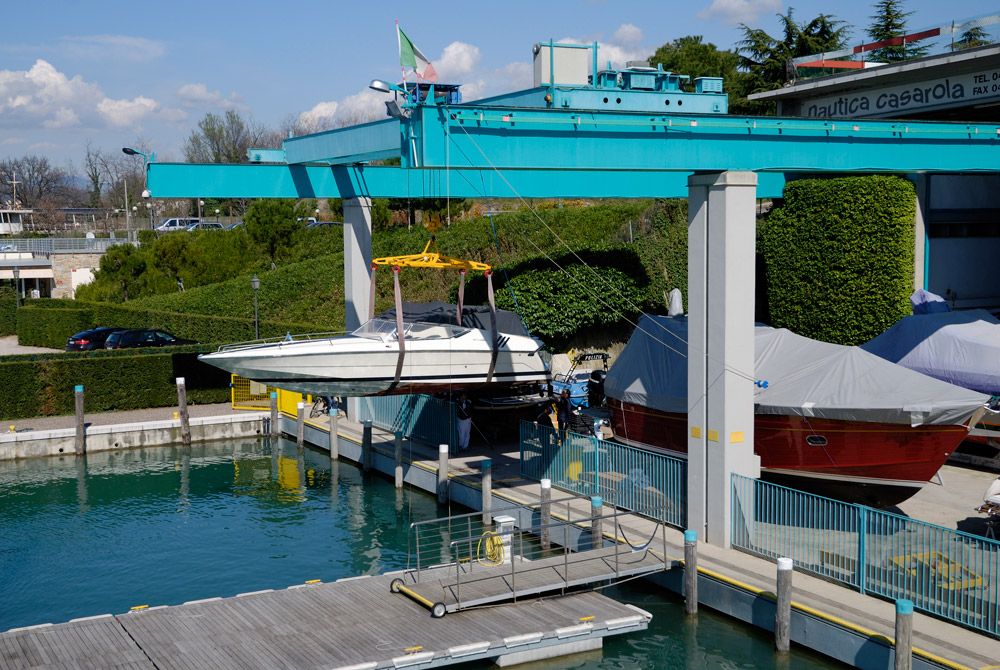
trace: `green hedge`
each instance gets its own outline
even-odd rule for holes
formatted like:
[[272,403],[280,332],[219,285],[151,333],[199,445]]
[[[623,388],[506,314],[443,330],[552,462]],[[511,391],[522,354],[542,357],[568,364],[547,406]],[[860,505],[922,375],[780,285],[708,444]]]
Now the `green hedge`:
[[0,386],[0,419],[4,420],[72,413],[74,409],[74,386],[84,384],[85,412],[99,412],[176,405],[176,377],[185,377],[188,401],[194,404],[224,402],[230,398],[228,373],[198,361],[198,353],[213,350],[209,347],[193,346],[147,350],[105,351],[42,355],[23,355],[0,358],[0,377],[6,382]]
[[[129,328],[159,328],[180,337],[203,343],[234,342],[254,339],[254,319],[200,315],[143,309],[124,305],[48,299],[34,300],[19,311],[17,322],[19,344],[63,349],[69,335],[98,326],[119,326]],[[260,337],[277,337],[289,332],[298,333],[316,331],[317,327],[312,324],[260,321]]]
[[909,297],[913,289],[915,189],[911,182],[895,176],[868,176],[827,179],[807,179],[787,183],[781,202],[758,229],[758,249],[764,261],[771,324],[819,340],[848,345],[858,345],[879,334],[910,311]]
[[0,336],[11,335],[16,333],[16,294],[13,289],[6,287],[0,287]]

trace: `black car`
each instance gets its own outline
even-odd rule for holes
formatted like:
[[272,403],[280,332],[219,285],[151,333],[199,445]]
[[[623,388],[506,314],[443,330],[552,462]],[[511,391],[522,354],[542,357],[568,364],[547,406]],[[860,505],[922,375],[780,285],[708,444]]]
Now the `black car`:
[[105,348],[106,341],[111,334],[125,330],[124,328],[118,327],[99,327],[75,334],[68,338],[65,348],[66,351],[86,351]]
[[106,339],[105,348],[112,349],[158,347],[197,344],[195,341],[176,337],[164,331],[153,329],[132,329],[113,333]]

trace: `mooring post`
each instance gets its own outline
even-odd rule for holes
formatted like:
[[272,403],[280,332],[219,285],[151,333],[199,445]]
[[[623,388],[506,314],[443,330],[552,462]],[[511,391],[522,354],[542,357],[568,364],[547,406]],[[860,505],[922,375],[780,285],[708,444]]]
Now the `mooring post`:
[[179,412],[181,424],[181,432],[182,444],[187,445],[191,445],[191,436],[188,411],[186,399],[186,386],[184,377],[178,377],[176,380],[178,399]]
[[775,617],[775,648],[778,653],[788,653],[790,648],[790,625],[793,559],[785,557],[777,558],[777,597]]
[[332,407],[328,409],[329,419],[329,449],[331,461],[337,461],[339,457],[338,415],[338,408]]
[[492,459],[486,458],[481,461],[481,479],[482,501],[482,523],[485,528],[491,527],[492,523]]
[[601,496],[591,496],[591,549],[596,549],[603,546],[602,518],[601,520],[603,504]]
[[296,407],[297,409],[297,421],[296,444],[298,449],[304,449],[304,430],[305,408],[305,402],[298,402]]
[[279,434],[278,419],[278,393],[273,391],[270,394],[270,436],[273,438],[277,438]]
[[372,459],[371,455],[372,451],[372,420],[366,420],[363,422],[362,441],[362,452],[361,459],[362,471],[366,473],[371,469]]
[[77,456],[81,456],[85,454],[86,447],[85,442],[85,427],[84,404],[84,385],[75,385],[75,403],[76,425],[75,452]]
[[895,637],[895,651],[894,670],[911,670],[912,666],[912,617],[914,609],[913,601],[906,599],[896,599]]
[[695,616],[698,612],[698,582],[697,559],[697,548],[698,534],[696,530],[684,530],[684,558],[685,564],[684,568],[685,588],[685,611],[688,616]]
[[449,445],[445,444],[439,444],[439,460],[437,486],[439,504],[447,501],[448,495],[448,467]]
[[543,478],[541,482],[540,511],[540,529],[541,547],[545,552],[551,548],[551,528],[549,527],[551,523],[551,479]]
[[395,431],[394,437],[395,457],[395,488],[403,488],[404,483],[403,464],[403,431]]

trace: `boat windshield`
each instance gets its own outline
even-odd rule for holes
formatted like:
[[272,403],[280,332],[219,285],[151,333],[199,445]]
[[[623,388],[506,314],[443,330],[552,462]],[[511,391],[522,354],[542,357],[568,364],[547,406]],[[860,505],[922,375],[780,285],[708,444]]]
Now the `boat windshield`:
[[[405,338],[409,340],[427,340],[456,338],[470,332],[469,328],[448,324],[417,322],[404,322],[404,328]],[[381,340],[395,340],[397,336],[396,321],[380,319],[372,319],[351,333],[355,336]]]

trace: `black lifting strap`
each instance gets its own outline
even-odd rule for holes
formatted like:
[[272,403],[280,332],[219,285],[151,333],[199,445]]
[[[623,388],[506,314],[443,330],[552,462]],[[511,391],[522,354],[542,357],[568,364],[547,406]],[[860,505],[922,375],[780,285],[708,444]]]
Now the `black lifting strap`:
[[401,269],[398,265],[393,267],[397,338],[399,351],[394,380],[387,390],[389,392],[393,391],[399,384],[405,355],[405,334],[403,326],[403,315],[399,277]]
[[460,269],[460,283],[458,291],[457,315],[457,325],[461,327],[463,323],[464,293],[464,288],[466,273],[466,269]]
[[370,321],[374,318],[375,302],[376,276],[377,265],[373,262],[370,266],[371,271],[370,276],[369,308],[368,319]]
[[494,375],[496,363],[498,355],[499,341],[494,293],[492,282],[492,272],[487,270],[485,274],[487,279],[488,297],[490,310],[491,343],[492,347],[491,358],[486,384],[490,384]]

